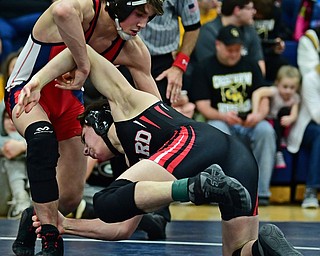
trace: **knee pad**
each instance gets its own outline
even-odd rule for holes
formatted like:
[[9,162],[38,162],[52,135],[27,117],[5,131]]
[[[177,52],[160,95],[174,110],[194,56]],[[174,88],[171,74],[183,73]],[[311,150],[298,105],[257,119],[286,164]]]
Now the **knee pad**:
[[32,199],[37,203],[45,203],[57,200],[59,197],[58,186],[56,178],[56,168],[59,156],[58,149],[58,143],[51,123],[44,121],[39,121],[28,126],[25,132],[25,137],[27,144],[27,171],[30,184]]
[[138,215],[146,213],[136,207],[134,199],[134,194],[136,182],[134,183],[128,180],[120,179],[113,182],[105,189],[95,194],[93,198],[94,210],[96,215],[102,220],[107,223],[111,223],[124,221]]

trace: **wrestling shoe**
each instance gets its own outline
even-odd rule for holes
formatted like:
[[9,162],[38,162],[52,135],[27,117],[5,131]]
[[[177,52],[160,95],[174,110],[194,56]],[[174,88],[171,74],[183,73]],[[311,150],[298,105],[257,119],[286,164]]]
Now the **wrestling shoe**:
[[35,244],[37,236],[35,232],[35,228],[31,225],[33,224],[32,217],[34,214],[34,207],[32,206],[30,207],[25,209],[22,213],[19,226],[18,233],[17,237],[12,246],[12,249],[16,256],[34,256]]
[[259,253],[263,256],[301,256],[304,254],[302,254],[295,249],[286,239],[284,235],[280,229],[276,226],[272,224],[266,224],[261,227],[259,231],[258,242]]
[[190,201],[197,205],[209,203],[217,203],[235,207],[240,210],[244,212],[249,212],[251,209],[251,200],[250,195],[246,188],[242,186],[240,182],[233,178],[226,175],[218,164],[213,164],[204,171],[200,173],[196,176],[192,178],[189,178],[188,185],[189,195]]
[[147,213],[149,214],[144,214],[138,226],[138,230],[139,229],[146,232],[150,240],[158,240],[165,239],[166,237],[166,229],[167,221],[164,217],[159,214],[153,213]]
[[63,240],[59,233],[58,229],[54,226],[49,224],[46,224],[41,226],[41,228],[42,250],[35,255],[38,256],[62,256],[64,255],[64,251]]

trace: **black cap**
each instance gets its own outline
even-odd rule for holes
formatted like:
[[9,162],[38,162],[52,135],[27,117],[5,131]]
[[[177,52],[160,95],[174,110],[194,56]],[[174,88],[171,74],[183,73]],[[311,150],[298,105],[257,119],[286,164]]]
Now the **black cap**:
[[239,28],[233,25],[227,25],[229,26],[224,26],[220,29],[218,34],[217,39],[226,45],[239,44],[243,44],[242,32],[241,31]]

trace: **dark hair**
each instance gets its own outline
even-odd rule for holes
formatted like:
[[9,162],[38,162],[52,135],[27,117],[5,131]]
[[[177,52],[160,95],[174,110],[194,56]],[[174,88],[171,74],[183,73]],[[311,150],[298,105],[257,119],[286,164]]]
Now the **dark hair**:
[[9,73],[9,68],[10,64],[13,59],[18,57],[22,49],[17,50],[19,51],[12,52],[9,54],[1,65],[1,72],[3,75],[3,81],[6,83],[9,78],[10,74]]
[[243,7],[253,1],[251,0],[223,0],[221,8],[221,14],[226,16],[230,16],[232,15],[235,8],[236,7],[243,8]]
[[256,8],[257,14],[258,14],[264,19],[271,19],[273,16],[273,12],[275,4],[275,1],[273,0],[252,0],[254,4],[255,10]]

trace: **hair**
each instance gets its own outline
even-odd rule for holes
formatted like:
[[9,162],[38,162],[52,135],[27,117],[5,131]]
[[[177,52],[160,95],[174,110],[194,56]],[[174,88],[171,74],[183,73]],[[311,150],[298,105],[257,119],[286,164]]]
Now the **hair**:
[[9,73],[9,67],[12,60],[18,57],[22,49],[20,49],[17,51],[11,52],[6,58],[2,64],[1,65],[1,72],[3,76],[3,81],[6,83],[9,78],[10,74]]
[[276,80],[276,81],[280,81],[282,79],[286,77],[289,78],[297,78],[300,85],[301,79],[301,74],[298,68],[290,65],[285,65],[280,67],[277,73]]
[[274,0],[252,0],[252,1],[254,4],[255,10],[256,8],[257,14],[258,14],[265,19],[271,19],[273,16],[273,10],[275,5]]
[[91,126],[86,123],[85,124],[85,119],[92,110],[101,110],[103,106],[106,106],[107,109],[110,109],[110,107],[107,99],[101,99],[92,103],[87,106],[86,107],[83,113],[80,114],[77,118],[77,120],[79,120],[81,126],[83,127],[84,125]]
[[164,0],[148,0],[147,2],[154,8],[155,14],[161,16],[159,15],[163,15],[164,11],[163,8],[163,4]]
[[223,0],[221,8],[221,14],[227,16],[231,16],[233,13],[236,6],[237,8],[237,6],[241,9],[246,5],[252,2],[252,0]]

